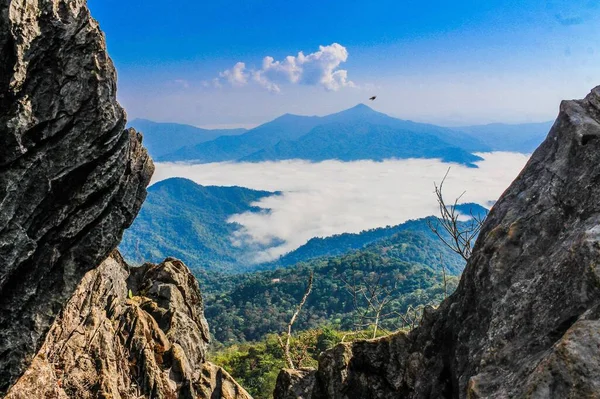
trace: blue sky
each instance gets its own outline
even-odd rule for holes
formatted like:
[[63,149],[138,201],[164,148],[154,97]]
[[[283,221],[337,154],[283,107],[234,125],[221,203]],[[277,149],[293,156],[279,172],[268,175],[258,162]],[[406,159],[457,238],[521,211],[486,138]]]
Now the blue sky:
[[284,113],[313,114],[322,115],[350,107],[374,94],[379,96],[373,108],[398,117],[449,125],[501,122],[549,121],[555,117],[560,99],[582,97],[594,86],[600,84],[600,9],[598,1],[581,0],[567,1],[502,0],[470,1],[375,1],[371,0],[321,1],[224,0],[210,1],[173,0],[169,2],[150,0],[89,0],[90,8],[106,33],[109,51],[119,71],[119,98],[131,117],[141,117],[161,121],[173,121],[211,127],[248,126],[266,121]]

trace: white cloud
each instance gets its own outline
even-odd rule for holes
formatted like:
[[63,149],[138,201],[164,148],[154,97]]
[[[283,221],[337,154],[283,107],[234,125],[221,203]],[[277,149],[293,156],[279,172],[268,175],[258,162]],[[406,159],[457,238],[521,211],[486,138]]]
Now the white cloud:
[[219,74],[220,77],[223,78],[233,86],[245,86],[248,82],[249,73],[247,72],[245,63],[241,62],[237,62],[233,68],[224,71]]
[[264,57],[261,68],[247,71],[245,63],[239,62],[231,69],[222,72],[218,75],[227,81],[233,86],[244,86],[249,82],[247,78],[251,75],[253,81],[271,92],[277,93],[281,91],[280,84],[300,84],[312,86],[320,86],[329,91],[336,91],[344,87],[355,87],[354,83],[348,79],[348,70],[340,69],[340,65],[348,60],[348,50],[337,42],[327,46],[320,46],[318,51],[306,55],[300,51],[297,56],[287,56],[280,62],[269,56]]
[[347,61],[348,57],[348,53],[347,49],[339,44],[335,43],[329,46],[321,46],[319,51],[306,56],[302,53],[299,53],[297,59],[299,64],[303,65],[303,72],[300,82],[309,85],[315,85],[319,84],[328,90],[336,91],[343,87],[350,86],[354,86],[353,82],[349,81],[347,77],[347,71],[339,69],[340,64]]
[[[436,160],[391,160],[382,162],[364,161],[350,162],[328,161],[317,163],[295,160],[289,161],[258,163],[220,163],[195,165],[158,163],[154,181],[177,176],[185,177],[204,185],[242,186],[260,190],[281,191],[282,195],[272,196],[259,201],[256,205],[269,211],[236,215],[230,219],[243,226],[232,239],[238,242],[268,246],[266,250],[256,253],[256,261],[272,260],[302,245],[311,238],[398,224],[407,220],[437,214],[437,205],[433,191],[433,182],[441,180],[450,165]],[[453,164],[444,187],[447,198],[454,198],[466,190],[463,201],[485,204],[496,200],[518,174],[528,159],[526,155],[509,153],[480,154],[486,159],[479,163],[476,169]]]

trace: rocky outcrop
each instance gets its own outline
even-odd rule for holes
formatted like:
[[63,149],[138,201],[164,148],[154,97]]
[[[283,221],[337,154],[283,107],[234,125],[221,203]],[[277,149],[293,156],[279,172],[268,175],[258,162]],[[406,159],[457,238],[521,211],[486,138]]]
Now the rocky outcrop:
[[85,0],[0,0],[0,395],[19,377],[41,345],[50,326],[72,294],[86,272],[101,263],[118,244],[124,229],[131,224],[146,195],[145,189],[153,171],[153,165],[141,143],[141,136],[132,130],[125,131],[125,113],[116,101],[116,72],[105,50],[105,41],[96,21],[91,18]]
[[199,398],[221,399],[253,399],[224,369],[209,362],[208,362],[203,365],[201,373],[202,377]]
[[203,303],[196,280],[184,264],[176,259],[168,259],[159,265],[147,264],[139,268],[130,268],[116,251],[97,268],[87,273],[64,309],[52,326],[43,344],[29,368],[8,393],[7,399],[54,398],[169,398],[252,399],[223,369],[206,362],[206,352],[209,339],[209,331],[203,315]]
[[278,376],[276,383],[276,388],[274,394],[274,398],[285,399],[302,399],[322,396],[322,394],[319,390],[319,386],[317,382],[317,370],[309,368],[304,368],[302,369],[287,369],[282,371]]
[[536,151],[523,171],[495,205],[488,217],[456,292],[437,309],[426,313],[420,327],[408,334],[401,333],[377,340],[341,345],[321,355],[318,371],[294,383],[290,371],[281,374],[275,398],[284,399],[300,383],[311,386],[305,398],[590,398],[600,397],[600,194],[600,86],[583,100],[563,102],[557,120],[544,143]]

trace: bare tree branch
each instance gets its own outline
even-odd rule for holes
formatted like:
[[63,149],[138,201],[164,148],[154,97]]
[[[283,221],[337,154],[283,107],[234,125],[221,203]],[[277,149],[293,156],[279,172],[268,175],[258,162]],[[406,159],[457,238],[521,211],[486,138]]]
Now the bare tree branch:
[[282,339],[278,337],[280,345],[281,345],[284,352],[284,355],[288,364],[289,368],[294,369],[296,368],[290,354],[290,344],[292,332],[292,328],[300,312],[312,290],[314,276],[314,272],[311,271],[307,287],[303,297],[291,319],[288,325],[287,334],[285,345],[283,344]]
[[460,222],[459,219],[461,215],[457,208],[462,197],[464,196],[465,192],[455,199],[454,203],[448,207],[443,196],[443,186],[450,171],[450,167],[439,184],[434,183],[435,193],[439,208],[440,216],[435,222],[428,219],[427,223],[432,232],[441,240],[443,244],[466,260],[470,259],[473,244],[481,229],[485,218],[480,215],[474,215],[471,209],[470,214],[471,218],[466,222]]

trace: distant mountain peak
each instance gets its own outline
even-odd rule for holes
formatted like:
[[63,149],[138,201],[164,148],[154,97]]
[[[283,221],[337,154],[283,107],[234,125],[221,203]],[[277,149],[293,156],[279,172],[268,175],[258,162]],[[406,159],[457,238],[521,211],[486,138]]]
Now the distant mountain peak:
[[341,112],[353,112],[372,113],[379,113],[367,105],[363,103],[360,103],[355,106],[347,110]]
[[286,113],[274,119],[273,121],[281,120],[296,119],[301,118],[305,118],[305,116],[290,113]]
[[367,105],[363,103],[359,103],[353,107],[331,115],[324,117],[325,119],[332,118],[337,118],[342,117],[346,118],[367,117],[388,117],[387,115],[377,111]]
[[372,108],[363,103],[360,103],[355,106],[349,109],[362,110],[366,110],[375,111]]

